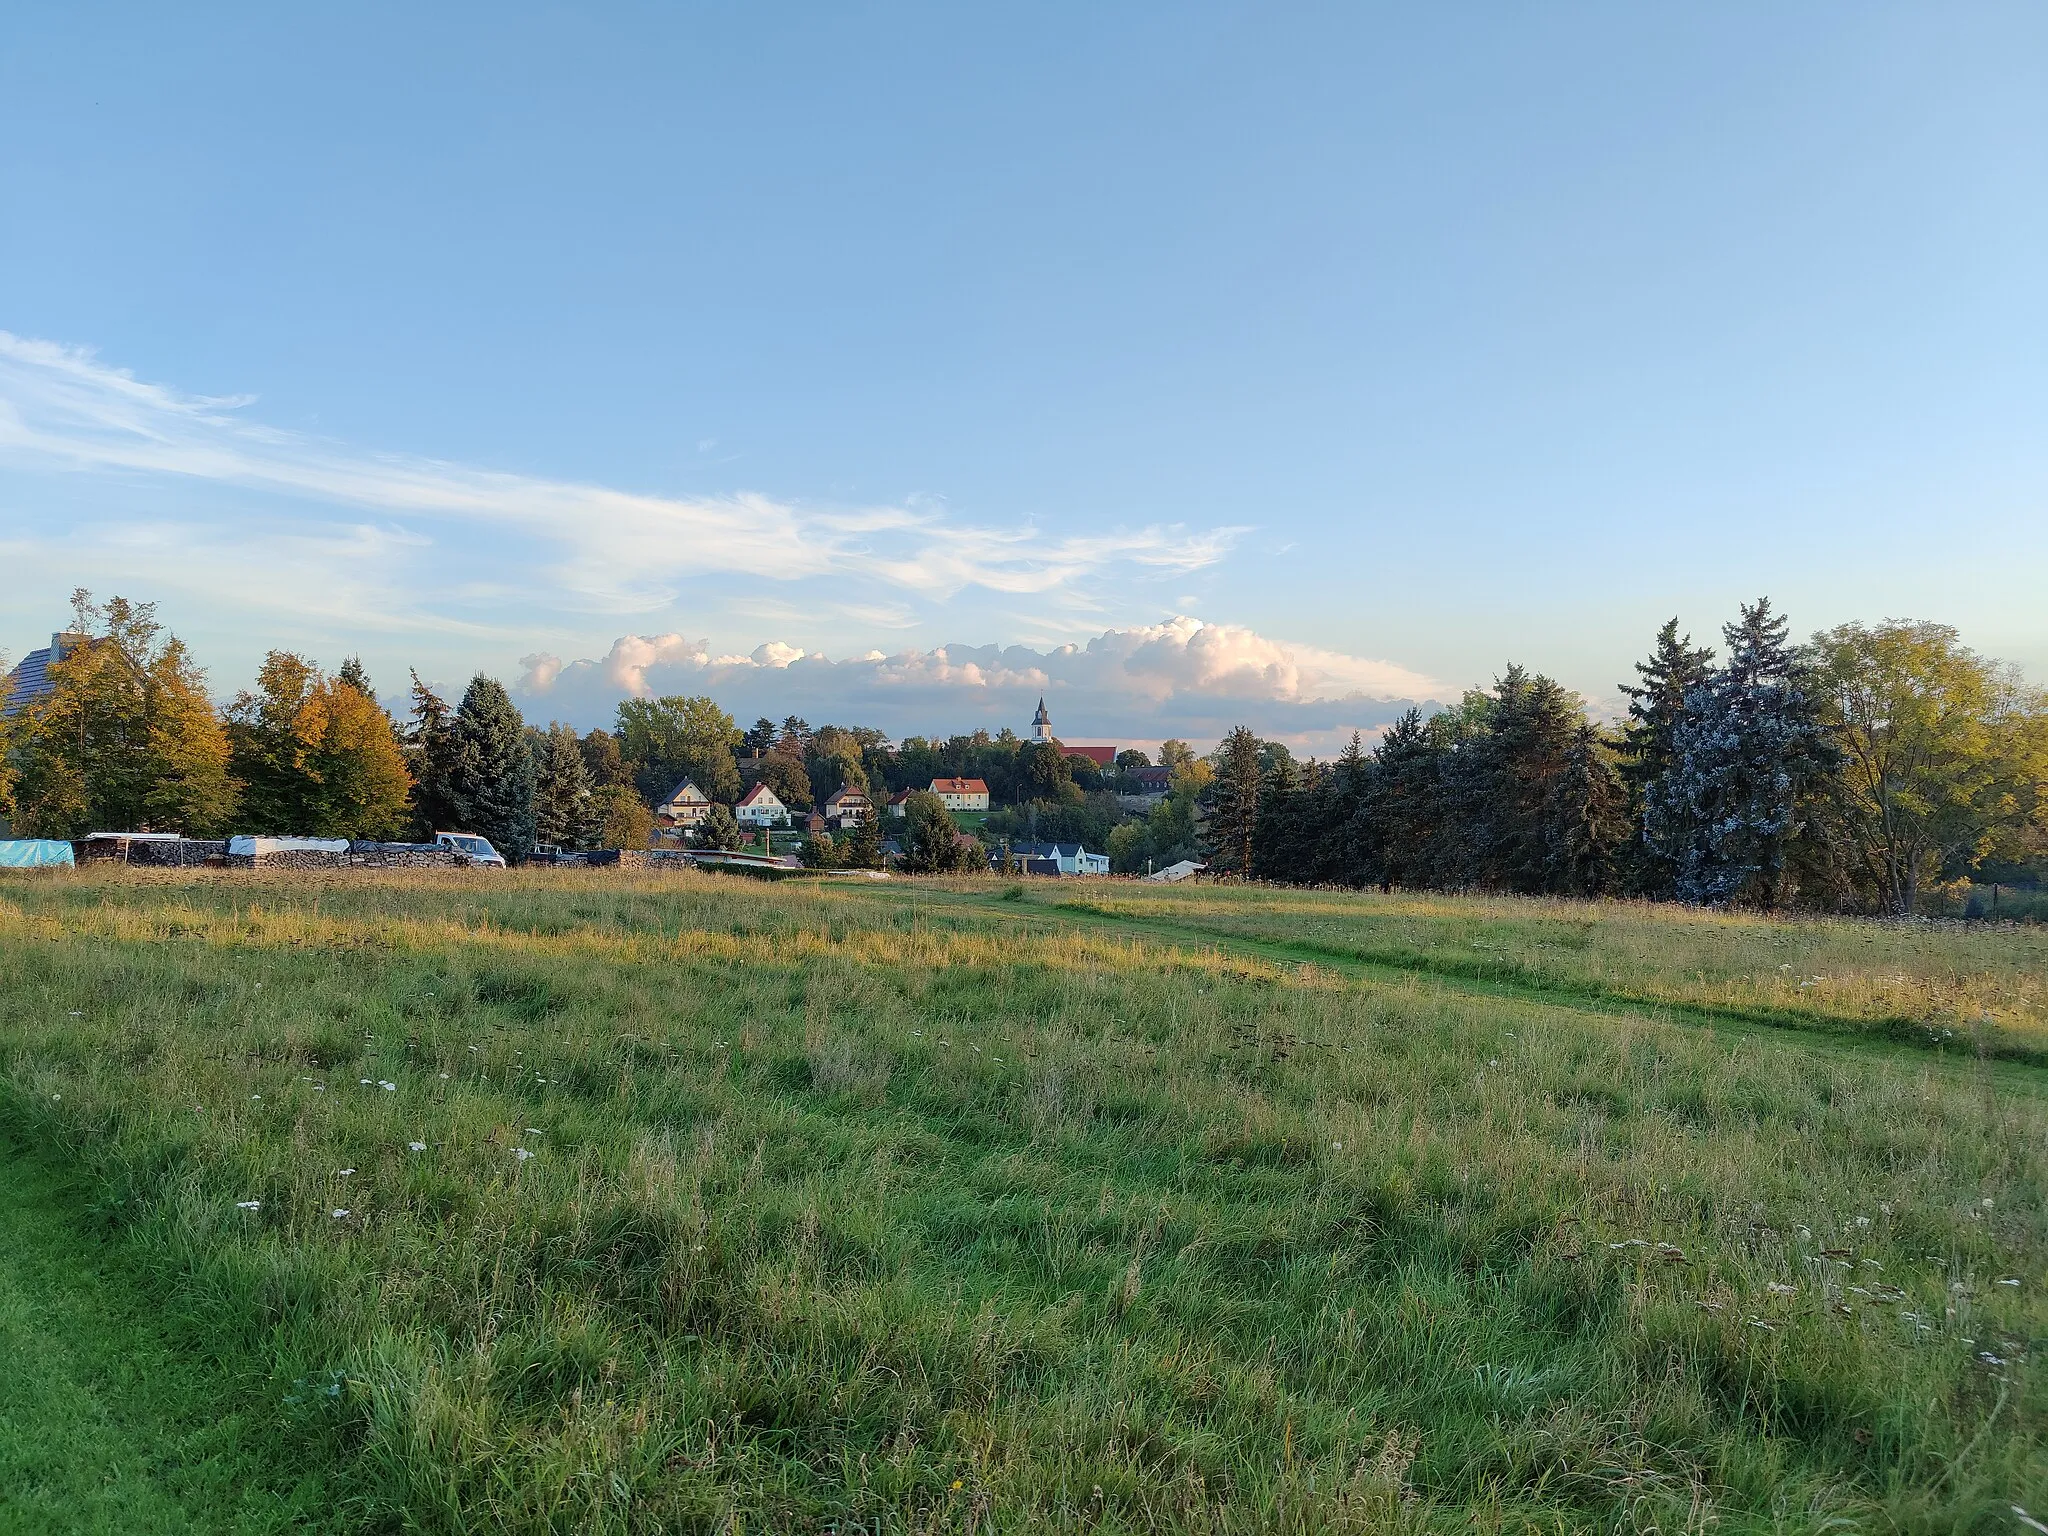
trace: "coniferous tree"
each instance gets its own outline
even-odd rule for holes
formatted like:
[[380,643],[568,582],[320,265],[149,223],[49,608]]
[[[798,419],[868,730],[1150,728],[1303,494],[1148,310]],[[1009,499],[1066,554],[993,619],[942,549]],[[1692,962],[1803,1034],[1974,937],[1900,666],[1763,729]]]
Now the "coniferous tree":
[[535,764],[528,748],[524,723],[501,683],[478,673],[472,680],[452,724],[454,763],[449,788],[461,829],[484,836],[511,862],[523,861],[534,843]]
[[420,679],[416,670],[411,673],[411,719],[403,741],[413,784],[411,800],[415,834],[429,840],[439,831],[459,829],[464,810],[456,799],[457,746],[454,730],[454,712],[437,693]]
[[874,814],[862,816],[853,828],[842,849],[844,867],[855,869],[881,869],[884,863],[878,826]]
[[1262,780],[1257,810],[1251,873],[1259,879],[1306,884],[1319,882],[1321,841],[1318,832],[1321,771],[1317,763],[1296,764],[1289,755],[1275,754]]
[[1441,748],[1417,709],[1410,708],[1384,733],[1371,756],[1364,800],[1356,817],[1355,845],[1364,880],[1375,881],[1384,889],[1426,887],[1435,884],[1432,852],[1441,815],[1438,763]]
[[1237,726],[1226,735],[1213,758],[1215,775],[1207,794],[1208,820],[1207,841],[1212,851],[1213,871],[1248,879],[1253,872],[1263,776],[1258,739],[1248,727]]
[[725,851],[737,850],[742,844],[742,832],[732,810],[723,804],[714,804],[698,826],[698,840],[704,847]]
[[956,826],[939,796],[920,790],[911,794],[905,803],[904,866],[914,873],[939,873],[954,869],[956,862]]
[[535,841],[570,849],[590,846],[602,830],[603,808],[595,800],[580,738],[572,726],[553,721],[545,732],[533,732],[530,742],[535,764],[535,785],[533,801]]
[[1676,734],[1686,715],[1687,701],[1709,678],[1714,658],[1712,647],[1693,648],[1689,635],[1678,635],[1678,619],[1674,616],[1659,629],[1650,659],[1635,664],[1638,684],[1620,684],[1620,691],[1630,699],[1617,770],[1629,797],[1630,836],[1625,857],[1630,886],[1639,894],[1667,900],[1675,891],[1676,866],[1646,834],[1650,787],[1666,779],[1676,763]]
[[1658,856],[1671,861],[1677,898],[1700,904],[1774,906],[1785,897],[1788,859],[1800,826],[1801,800],[1833,770],[1839,758],[1822,725],[1808,669],[1787,641],[1787,621],[1762,598],[1722,631],[1729,649],[1727,662],[1687,696],[1685,715],[1673,734],[1675,758],[1671,771],[1649,788],[1646,830]]
[[335,681],[354,688],[366,697],[374,699],[375,693],[359,655],[352,654],[345,658],[335,676]]

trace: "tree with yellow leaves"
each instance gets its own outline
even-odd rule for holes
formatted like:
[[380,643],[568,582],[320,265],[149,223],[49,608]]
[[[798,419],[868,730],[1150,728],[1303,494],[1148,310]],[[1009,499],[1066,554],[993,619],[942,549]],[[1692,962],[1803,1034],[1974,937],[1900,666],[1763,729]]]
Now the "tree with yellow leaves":
[[381,839],[399,836],[407,823],[411,779],[393,722],[369,692],[359,667],[330,679],[312,662],[294,653],[274,649],[259,670],[256,690],[239,693],[227,710],[235,773],[246,783],[242,817],[252,831],[263,833]]
[[1968,876],[1986,856],[2023,857],[2039,851],[2048,838],[2048,700],[2010,668],[1962,646],[1954,628],[1936,623],[1893,621],[1872,627],[1851,623],[1817,635],[1811,647],[1827,722],[1843,755],[1841,779],[1852,837],[1880,902],[1889,910],[1911,915],[1923,883]]
[[16,714],[9,731],[17,777],[13,790],[13,822],[22,835],[67,838],[95,830],[165,830],[200,836],[225,830],[236,807],[238,786],[230,772],[228,743],[205,691],[203,675],[182,643],[155,618],[155,605],[114,597],[101,605],[81,588],[73,593],[74,631],[83,638],[48,668],[53,690]]

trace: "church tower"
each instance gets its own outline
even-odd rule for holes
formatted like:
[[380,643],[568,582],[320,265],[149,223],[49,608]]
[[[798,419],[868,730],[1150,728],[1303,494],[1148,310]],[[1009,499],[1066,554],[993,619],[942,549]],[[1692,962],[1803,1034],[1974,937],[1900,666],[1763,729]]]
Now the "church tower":
[[1049,717],[1043,697],[1041,697],[1032,725],[1032,741],[1051,744],[1054,739]]

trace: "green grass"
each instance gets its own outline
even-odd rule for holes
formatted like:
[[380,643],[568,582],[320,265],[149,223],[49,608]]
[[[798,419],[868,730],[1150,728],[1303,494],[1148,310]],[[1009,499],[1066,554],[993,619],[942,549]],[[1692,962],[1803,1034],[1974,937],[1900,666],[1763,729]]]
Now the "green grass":
[[1308,959],[1326,957],[1623,1003],[1696,1009],[1735,1019],[1854,1033],[1967,1054],[1978,1051],[2048,1066],[2048,929],[1772,918],[1643,904],[1315,892],[1198,886],[1093,892],[1060,900],[1075,911],[1175,926],[1195,934],[1279,944]]
[[1573,924],[1580,958],[1515,995],[1476,995],[1460,973],[1294,964],[1296,949],[1389,917],[1383,902],[1325,896],[1290,916],[1261,892],[1198,892],[1153,929],[1057,907],[1065,885],[1006,903],[1001,882],[766,885],[712,876],[563,871],[335,880],[80,875],[0,881],[0,1121],[88,1190],[146,1285],[208,1323],[223,1374],[302,1401],[266,1428],[273,1465],[315,1467],[371,1528],[465,1531],[880,1530],[1997,1530],[2048,1485],[2048,1400],[2033,1361],[2048,1333],[2048,1145],[2037,1069],[2018,1059],[1996,1072],[1876,1033],[1853,1053],[1823,1038],[1868,1024],[1861,990],[1800,999],[1751,1036],[1626,1004],[1640,977],[1717,1007],[1766,941],[1801,963],[1863,955],[1870,975],[1958,976],[1956,997],[2024,997],[2038,958],[2013,934],[1668,920],[1631,908],[1432,902],[1420,954],[1449,946],[1454,925]]
[[203,1329],[166,1313],[126,1272],[135,1259],[91,1234],[91,1191],[70,1184],[21,1147],[0,1144],[0,1389],[0,1529],[18,1536],[203,1532],[251,1533],[321,1528],[328,1504],[316,1479],[300,1480],[281,1470],[278,1399],[245,1380],[243,1392],[231,1388],[250,1362],[209,1358]]

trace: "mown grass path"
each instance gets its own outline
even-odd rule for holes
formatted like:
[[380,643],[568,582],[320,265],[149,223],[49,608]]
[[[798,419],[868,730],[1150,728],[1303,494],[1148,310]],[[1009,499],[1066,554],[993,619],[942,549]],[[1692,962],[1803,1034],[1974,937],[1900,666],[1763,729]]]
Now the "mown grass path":
[[9,1536],[129,1536],[133,1533],[248,1533],[323,1529],[322,1494],[316,1482],[298,1482],[281,1468],[279,1451],[233,1391],[230,1371],[196,1356],[177,1319],[167,1317],[118,1246],[92,1238],[80,1228],[81,1192],[0,1135],[0,1531]]
[[1917,1067],[1985,1082],[1998,1090],[2048,1096],[2048,1069],[2025,1061],[1978,1059],[1958,1050],[1941,1051],[1829,1026],[1822,1020],[1671,1002],[1628,999],[1558,984],[1457,975],[1424,965],[1409,965],[1346,954],[1324,946],[1223,933],[1201,925],[1107,911],[1083,900],[1006,899],[1000,895],[923,886],[874,884],[855,888],[866,897],[952,911],[969,911],[1019,924],[1120,934],[1174,948],[1203,950],[1292,967],[1313,967],[1333,974],[1413,985],[1469,996],[1511,1000],[1572,1013],[1635,1019],[1700,1028],[1741,1041],[1761,1040],[1826,1056]]

